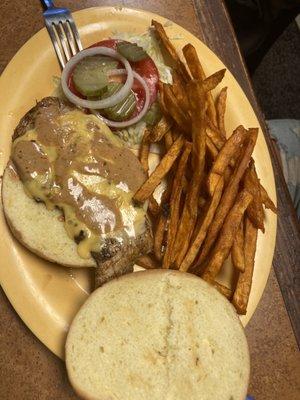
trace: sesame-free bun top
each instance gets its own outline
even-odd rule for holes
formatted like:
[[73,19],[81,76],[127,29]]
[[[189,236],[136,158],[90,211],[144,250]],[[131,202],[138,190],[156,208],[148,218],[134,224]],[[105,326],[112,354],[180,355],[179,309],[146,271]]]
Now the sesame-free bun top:
[[245,400],[249,377],[249,352],[243,328],[233,307],[217,290],[201,279],[190,274],[167,270],[153,270],[129,274],[109,282],[91,294],[76,316],[71,325],[66,344],[66,363],[69,379],[75,390],[81,398],[92,400]]

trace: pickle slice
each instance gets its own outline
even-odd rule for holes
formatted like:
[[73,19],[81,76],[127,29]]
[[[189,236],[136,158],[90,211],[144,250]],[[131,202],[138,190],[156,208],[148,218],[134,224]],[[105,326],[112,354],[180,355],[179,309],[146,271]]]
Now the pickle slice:
[[[134,94],[132,89],[127,96],[121,101],[114,106],[107,108],[102,110],[102,113],[109,119],[115,121],[123,121],[128,119],[134,112],[136,108],[136,104],[137,102]],[[123,85],[122,83],[114,82],[110,82],[107,86],[105,93],[100,98],[103,99],[111,96],[119,91]]]
[[146,122],[147,125],[153,126],[157,123],[158,123],[162,116],[162,113],[158,102],[157,101],[153,103],[143,118],[143,121]]
[[122,42],[121,42],[117,44],[117,51],[130,62],[135,62],[143,60],[147,58],[148,57],[147,53],[143,50],[143,48],[134,43]]
[[103,89],[108,85],[108,71],[117,68],[118,62],[114,60],[109,57],[103,56],[90,56],[92,57],[87,57],[80,61],[75,67],[73,71],[73,81],[76,88],[82,95],[89,97],[94,97],[99,96],[103,93]]

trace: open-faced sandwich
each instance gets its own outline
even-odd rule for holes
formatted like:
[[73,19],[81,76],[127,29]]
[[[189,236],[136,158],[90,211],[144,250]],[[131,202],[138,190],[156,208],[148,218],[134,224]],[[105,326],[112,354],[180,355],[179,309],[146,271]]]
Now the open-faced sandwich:
[[[133,266],[138,258],[141,265],[148,268],[158,267],[178,269],[195,273],[214,285],[234,303],[239,312],[245,313],[250,292],[258,228],[264,231],[264,205],[277,211],[257,177],[252,153],[257,139],[258,129],[239,126],[227,140],[224,120],[227,88],[223,88],[215,103],[211,92],[224,78],[224,69],[206,78],[195,50],[189,43],[182,49],[188,68],[181,60],[160,23],[153,21],[153,29],[137,38],[109,39],[97,43],[73,56],[63,70],[60,82],[60,96],[44,98],[22,118],[14,133],[10,160],[3,178],[3,204],[7,221],[14,235],[28,248],[45,259],[67,266],[78,267],[96,267],[96,287],[112,278],[133,270]],[[227,288],[219,284],[216,278],[229,254],[239,275],[236,288]],[[161,160],[149,177],[148,157],[153,143],[159,146]],[[159,205],[153,194],[162,181],[165,188]],[[130,148],[139,146],[140,162]],[[154,225],[154,246],[151,230]],[[152,221],[147,216],[147,207]]]
[[[57,97],[44,98],[22,118],[13,135],[11,156],[3,177],[2,192],[4,210],[7,222],[14,236],[33,252],[41,257],[64,266],[94,268],[96,290],[82,307],[71,326],[66,345],[66,361],[70,380],[78,394],[88,400],[141,400],[168,399],[245,400],[249,375],[249,354],[243,330],[234,308],[241,314],[246,314],[251,288],[258,230],[264,231],[265,207],[276,212],[276,208],[258,179],[252,155],[258,135],[258,129],[238,126],[231,135],[226,132],[225,119],[227,88],[222,88],[215,101],[212,92],[223,79],[225,68],[206,78],[194,47],[188,43],[183,49],[184,64],[159,22],[153,21],[151,31],[137,38],[129,37],[106,39],[73,56],[62,72]],[[220,284],[219,273],[230,256],[234,271],[232,285]],[[161,159],[150,173],[149,155],[154,147]],[[147,269],[161,269],[122,276],[132,271],[135,262]],[[133,152],[132,148],[139,151],[139,160]],[[158,197],[157,188],[163,193]]]

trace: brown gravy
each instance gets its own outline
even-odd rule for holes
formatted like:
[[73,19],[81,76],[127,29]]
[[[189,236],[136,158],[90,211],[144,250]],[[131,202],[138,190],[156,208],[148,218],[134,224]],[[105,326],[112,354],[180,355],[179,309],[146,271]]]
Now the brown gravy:
[[[64,210],[68,206],[68,212],[72,214],[72,222],[76,227],[80,225],[80,234],[85,230],[83,237],[98,236],[122,230],[127,227],[128,219],[124,222],[124,213],[130,209],[133,220],[145,212],[139,207],[134,207],[131,201],[132,196],[145,180],[145,174],[137,158],[129,149],[122,147],[119,141],[104,124],[92,115],[88,115],[78,110],[69,111],[62,114],[54,107],[42,108],[36,117],[34,128],[28,131],[14,141],[11,158],[20,177],[26,188],[34,198],[44,201],[47,206],[56,206]],[[94,191],[87,187],[76,177],[76,173],[85,177],[101,177],[106,189],[102,191]],[[73,239],[78,235],[78,229],[74,229]],[[137,214],[132,213],[132,209],[138,210]],[[69,235],[71,230],[66,228]]]

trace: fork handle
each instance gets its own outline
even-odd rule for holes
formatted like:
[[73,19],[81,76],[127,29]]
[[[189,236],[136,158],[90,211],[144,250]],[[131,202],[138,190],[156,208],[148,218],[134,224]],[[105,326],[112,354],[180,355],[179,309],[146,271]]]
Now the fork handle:
[[41,2],[44,8],[46,9],[53,8],[54,6],[53,1],[51,0],[41,0]]

